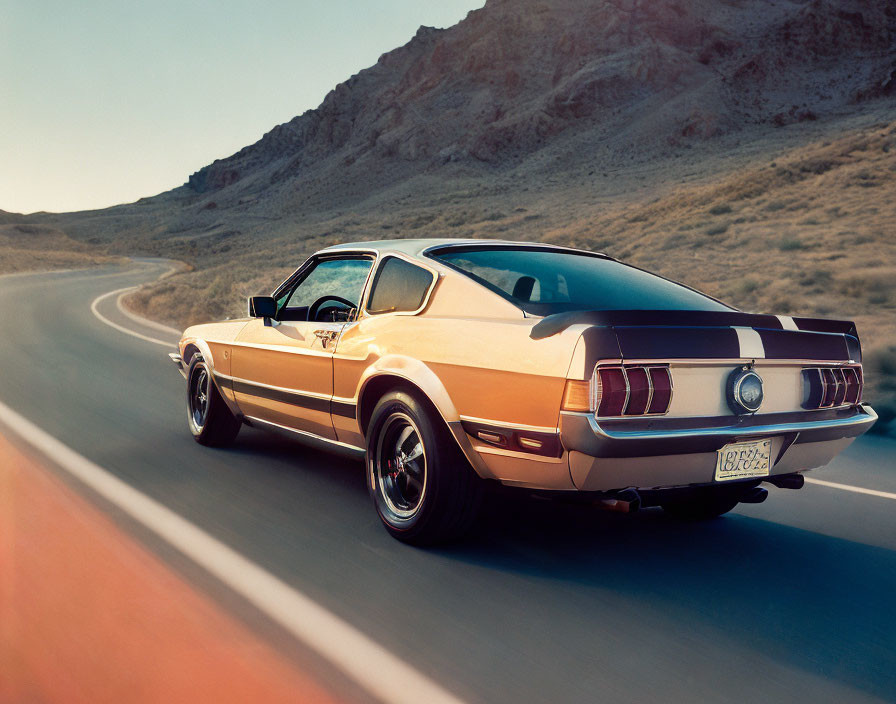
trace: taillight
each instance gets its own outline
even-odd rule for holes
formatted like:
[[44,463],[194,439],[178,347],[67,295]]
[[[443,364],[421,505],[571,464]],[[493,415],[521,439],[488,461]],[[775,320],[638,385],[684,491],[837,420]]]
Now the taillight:
[[672,390],[672,381],[670,372],[668,367],[650,367],[648,370],[653,391],[647,414],[661,414],[667,412],[671,402]]
[[567,380],[561,405],[562,410],[578,412],[593,412],[594,408],[590,381],[571,380]]
[[647,368],[641,367],[632,367],[625,370],[629,388],[628,401],[624,411],[625,415],[642,415],[646,413],[650,399],[651,391],[649,377]]
[[844,401],[850,404],[858,403],[861,399],[863,383],[862,367],[848,367],[843,370],[846,380],[846,391]]
[[803,392],[802,407],[806,409],[832,408],[848,404],[858,403],[861,399],[863,383],[862,368],[860,364],[840,367],[823,367],[803,368],[802,373]]
[[836,380],[833,371],[828,368],[821,369],[822,381],[823,387],[824,385],[821,407],[829,407],[834,405],[834,401],[836,386]]
[[623,367],[607,367],[598,369],[596,383],[597,416],[619,416],[623,414],[628,396],[628,385]]
[[635,416],[662,414],[668,412],[672,394],[672,380],[668,366],[638,365],[614,365],[597,367],[594,374],[594,404],[597,416],[602,417]]

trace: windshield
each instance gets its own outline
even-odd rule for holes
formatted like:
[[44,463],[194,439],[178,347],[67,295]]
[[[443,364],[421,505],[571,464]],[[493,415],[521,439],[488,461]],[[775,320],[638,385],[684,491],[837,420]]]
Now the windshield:
[[469,247],[454,247],[437,250],[432,253],[433,258],[458,270],[532,314],[545,316],[556,313],[583,310],[676,310],[731,311],[730,307],[694,290],[631,266],[595,255],[535,247],[483,247],[474,245]]

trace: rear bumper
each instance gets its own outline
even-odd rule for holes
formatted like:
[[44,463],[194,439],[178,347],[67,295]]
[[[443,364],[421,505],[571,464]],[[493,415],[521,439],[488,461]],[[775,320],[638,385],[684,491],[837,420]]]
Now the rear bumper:
[[680,419],[661,418],[648,421],[628,420],[599,422],[592,414],[562,412],[560,428],[562,445],[568,450],[598,457],[633,457],[658,456],[704,452],[714,452],[729,443],[742,439],[781,436],[790,438],[790,445],[858,437],[869,429],[878,418],[871,406],[861,404],[848,408],[825,412],[818,411],[747,416],[728,416],[716,418]]
[[[560,438],[568,452],[570,476],[577,489],[588,491],[607,491],[625,488],[657,489],[713,483],[718,450],[730,442],[765,437],[772,439],[772,476],[804,471],[825,465],[872,425],[878,417],[870,406],[859,406],[821,414],[780,414],[734,418],[677,420],[659,419],[633,426],[625,421],[599,423],[589,414],[562,413]],[[702,427],[692,427],[699,422]]]

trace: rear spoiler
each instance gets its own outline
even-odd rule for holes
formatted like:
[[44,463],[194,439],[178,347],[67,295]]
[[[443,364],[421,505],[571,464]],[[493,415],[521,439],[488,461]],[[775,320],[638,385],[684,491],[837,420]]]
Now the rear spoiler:
[[542,319],[530,330],[530,337],[536,340],[543,339],[560,333],[569,327],[580,324],[608,327],[742,327],[776,330],[792,330],[809,332],[842,334],[858,337],[855,324],[850,321],[754,314],[737,311],[651,310],[612,310],[608,311],[576,311],[553,314]]

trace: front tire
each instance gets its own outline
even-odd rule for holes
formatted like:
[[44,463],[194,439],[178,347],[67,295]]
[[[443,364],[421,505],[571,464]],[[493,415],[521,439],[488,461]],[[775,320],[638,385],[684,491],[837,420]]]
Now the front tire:
[[373,411],[367,434],[368,488],[376,509],[387,531],[398,540],[415,545],[430,545],[457,539],[469,531],[475,520],[481,503],[482,484],[441,419],[408,392],[398,391],[387,394],[379,401]]
[[195,354],[188,367],[187,380],[187,411],[188,425],[195,440],[202,445],[213,447],[221,447],[231,444],[235,439],[242,425],[241,421],[231,413],[212,378],[212,372],[201,355]]

